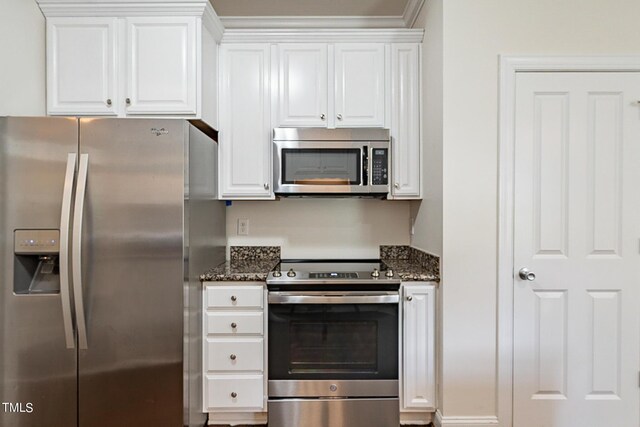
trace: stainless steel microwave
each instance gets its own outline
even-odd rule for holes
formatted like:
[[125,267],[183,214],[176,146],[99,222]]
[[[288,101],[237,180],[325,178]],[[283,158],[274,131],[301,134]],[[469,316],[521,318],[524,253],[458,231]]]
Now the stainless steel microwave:
[[275,128],[273,136],[274,150],[274,177],[275,193],[281,195],[315,196],[319,195],[384,197],[388,195],[391,175],[391,156],[389,131],[385,129],[357,128],[326,129],[321,128]]

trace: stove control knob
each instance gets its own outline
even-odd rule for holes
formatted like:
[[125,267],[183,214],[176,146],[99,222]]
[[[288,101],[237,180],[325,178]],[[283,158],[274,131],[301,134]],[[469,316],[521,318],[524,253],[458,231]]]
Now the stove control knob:
[[296,275],[295,271],[292,269],[290,269],[287,274],[288,277],[295,277]]
[[385,276],[389,278],[391,278],[395,275],[394,274],[393,270],[389,268],[385,273]]
[[380,276],[380,273],[377,268],[374,268],[373,272],[371,274],[372,277],[376,278]]
[[273,272],[273,277],[281,277],[282,275],[281,271],[279,270],[277,270]]

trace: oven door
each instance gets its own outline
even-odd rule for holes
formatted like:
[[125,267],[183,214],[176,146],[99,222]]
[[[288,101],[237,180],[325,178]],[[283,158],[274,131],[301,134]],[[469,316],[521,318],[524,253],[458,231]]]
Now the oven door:
[[368,166],[369,147],[368,143],[359,143],[324,141],[322,143],[301,141],[296,142],[290,141],[285,142],[275,141],[274,165],[275,177],[275,192],[279,194],[319,194],[330,193],[365,194],[370,192],[370,185],[368,173]]
[[398,380],[398,305],[399,297],[397,292],[351,292],[347,294],[336,292],[269,292],[269,341],[268,348],[269,380]]

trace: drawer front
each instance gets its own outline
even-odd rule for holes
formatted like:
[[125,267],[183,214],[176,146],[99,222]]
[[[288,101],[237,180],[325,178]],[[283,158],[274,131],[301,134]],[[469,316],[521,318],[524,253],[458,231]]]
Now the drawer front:
[[209,371],[263,371],[263,361],[264,347],[262,338],[228,339],[213,339],[209,338],[206,343],[207,347],[205,368]]
[[247,408],[262,409],[264,402],[264,384],[262,375],[206,375],[206,403],[209,409],[242,409]]
[[210,312],[206,314],[206,334],[234,335],[247,334],[259,335],[263,335],[263,312],[240,313],[232,312],[218,312],[212,313]]
[[263,308],[263,290],[262,286],[208,286],[206,292],[206,300],[208,308],[232,308],[236,307],[247,308]]

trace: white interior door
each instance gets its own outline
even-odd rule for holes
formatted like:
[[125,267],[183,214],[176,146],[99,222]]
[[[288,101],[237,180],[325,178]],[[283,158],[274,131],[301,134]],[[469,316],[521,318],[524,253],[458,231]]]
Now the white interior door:
[[[640,425],[640,246],[640,73],[520,73],[516,83],[514,294],[514,427],[636,427]],[[535,272],[535,281],[518,278],[521,267]]]

